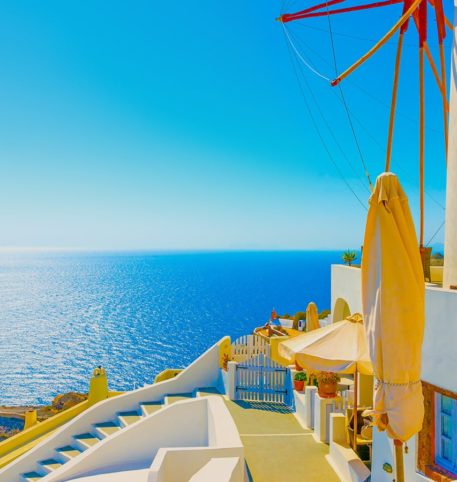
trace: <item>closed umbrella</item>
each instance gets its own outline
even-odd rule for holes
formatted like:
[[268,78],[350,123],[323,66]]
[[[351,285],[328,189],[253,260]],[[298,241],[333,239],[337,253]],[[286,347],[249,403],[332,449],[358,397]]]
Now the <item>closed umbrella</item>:
[[306,331],[308,332],[319,328],[320,327],[319,322],[317,305],[313,302],[310,302],[307,307],[306,310]]
[[[421,354],[424,326],[424,303],[425,287],[422,267],[415,230],[406,195],[401,187],[397,177],[391,173],[384,173],[378,177],[370,202],[366,227],[362,260],[362,302],[370,356],[376,380],[373,413],[375,423],[380,430],[386,430],[389,437],[396,439],[397,468],[402,468],[401,444],[421,430],[424,412],[421,382]],[[397,473],[397,480],[402,480],[402,473]]]
[[356,446],[357,428],[357,385],[358,373],[369,375],[373,373],[369,355],[365,330],[361,314],[354,314],[346,319],[302,335],[290,339],[279,344],[279,354],[285,358],[291,360],[295,359],[301,366],[318,371],[325,371],[346,374],[354,374],[354,447]]

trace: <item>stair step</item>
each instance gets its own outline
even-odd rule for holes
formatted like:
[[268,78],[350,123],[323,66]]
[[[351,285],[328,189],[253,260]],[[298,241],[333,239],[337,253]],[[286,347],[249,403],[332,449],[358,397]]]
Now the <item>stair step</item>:
[[94,426],[97,432],[101,434],[104,438],[109,436],[117,432],[121,429],[121,427],[113,422],[105,422],[103,423],[95,424]]
[[44,475],[34,471],[35,472],[30,472],[22,474],[22,477],[24,481],[29,482],[36,482],[41,480],[44,476]]
[[213,395],[223,395],[217,388],[213,387],[206,387],[202,388],[199,388],[197,391],[197,396],[200,397],[208,396]]
[[53,472],[59,468],[64,464],[55,459],[45,459],[47,460],[40,461],[39,464],[47,473]]
[[143,415],[146,416],[150,415],[155,412],[161,409],[163,405],[162,404],[161,402],[146,402],[140,404],[141,410]]
[[184,400],[191,398],[193,398],[193,394],[191,393],[181,393],[179,394],[174,394],[165,396],[165,404],[168,405],[179,401]]
[[76,457],[82,453],[81,450],[78,449],[72,446],[69,445],[56,449],[56,452],[60,455],[67,461],[72,459]]
[[142,418],[142,415],[135,411],[132,411],[128,412],[123,412],[118,414],[118,417],[124,427],[132,424],[136,422]]
[[85,434],[78,435],[74,437],[75,441],[80,444],[80,446],[84,448],[82,449],[87,449],[93,446],[101,440],[93,435],[93,434],[89,433],[85,433]]

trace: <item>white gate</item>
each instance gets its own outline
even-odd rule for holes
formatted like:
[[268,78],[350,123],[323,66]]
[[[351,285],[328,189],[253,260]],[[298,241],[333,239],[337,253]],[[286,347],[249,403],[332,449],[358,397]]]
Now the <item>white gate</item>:
[[293,403],[293,394],[291,374],[289,369],[275,362],[263,354],[259,355],[236,365],[235,382],[235,396],[237,400],[280,403],[290,407]]

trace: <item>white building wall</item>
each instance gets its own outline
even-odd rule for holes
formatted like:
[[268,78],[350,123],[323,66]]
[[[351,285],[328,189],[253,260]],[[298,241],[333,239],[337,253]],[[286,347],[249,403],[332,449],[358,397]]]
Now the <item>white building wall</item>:
[[[395,479],[394,449],[392,441],[385,434],[373,429],[373,449],[371,473],[371,480],[374,482],[391,482]],[[430,481],[430,479],[416,472],[417,463],[416,442],[416,436],[407,443],[408,449],[408,453],[403,454],[404,459],[405,477],[405,481],[410,482],[421,482]],[[392,468],[394,472],[390,473],[386,472],[383,467],[385,463],[389,464]]]
[[357,313],[362,313],[361,294],[361,269],[342,265],[332,265],[331,270],[331,311],[334,312],[338,299],[344,299],[349,306],[350,314]]
[[423,347],[422,368],[422,379],[427,382],[453,392],[457,392],[457,291],[431,287],[426,288],[426,321]]
[[[457,50],[456,46],[457,42],[457,9],[456,11],[454,22],[454,44],[452,50],[452,59],[449,92],[450,91],[449,135],[448,146],[447,173],[445,235],[444,246],[446,261],[444,269],[444,286],[457,285],[457,189],[455,189],[457,182]],[[457,1],[455,0],[453,5],[457,8]]]

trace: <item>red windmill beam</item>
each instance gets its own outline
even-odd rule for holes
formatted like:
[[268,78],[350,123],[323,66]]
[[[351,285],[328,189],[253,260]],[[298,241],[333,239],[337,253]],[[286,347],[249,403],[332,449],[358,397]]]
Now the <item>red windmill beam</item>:
[[438,27],[438,32],[440,41],[444,40],[446,33],[446,26],[452,31],[454,27],[448,18],[444,14],[442,0],[428,0],[430,4],[434,7],[436,15],[436,19]]
[[306,18],[305,15],[314,11],[334,5],[340,3],[344,2],[346,0],[330,0],[330,1],[318,4],[308,8],[295,13],[289,14],[284,14],[276,19],[284,23],[299,19]]
[[405,0],[387,0],[361,5],[331,10],[326,10],[318,12],[314,11],[328,6],[340,3],[345,0],[331,0],[327,3],[323,3],[295,13],[281,15],[277,20],[284,23],[301,19],[344,13],[375,8],[387,6],[401,3]]
[[440,58],[441,78],[441,91],[443,102],[443,112],[444,134],[445,142],[446,162],[447,160],[448,134],[448,116],[449,108],[447,100],[447,89],[446,66],[445,60],[444,45],[443,43],[446,36],[446,26],[452,29],[452,25],[444,14],[442,0],[429,0],[429,2],[434,8],[438,33]]

